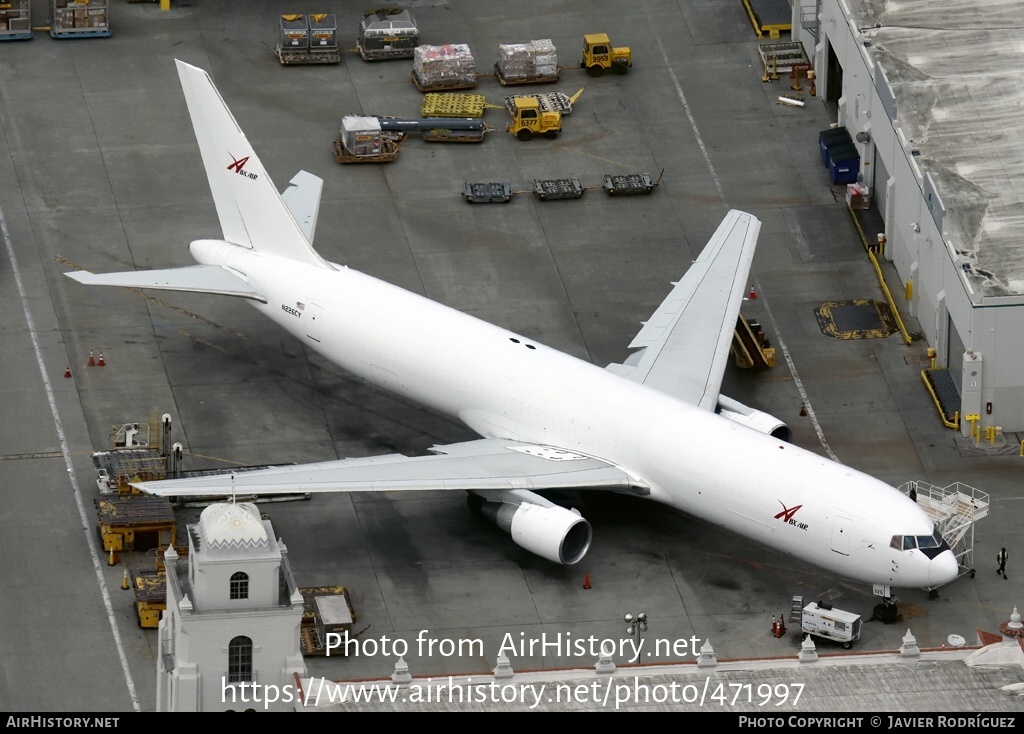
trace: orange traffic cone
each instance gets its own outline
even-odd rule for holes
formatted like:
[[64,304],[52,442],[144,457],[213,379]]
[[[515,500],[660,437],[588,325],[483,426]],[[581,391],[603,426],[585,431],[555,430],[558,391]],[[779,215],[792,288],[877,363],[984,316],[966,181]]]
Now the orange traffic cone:
[[589,571],[586,571],[583,586],[584,589],[592,589],[590,581]]
[[108,560],[108,566],[115,566],[119,561],[117,553],[113,547],[110,550]]
[[807,412],[806,407],[804,403],[802,403],[801,406],[799,413],[800,416],[807,416]]
[[784,619],[782,615],[780,614],[777,628],[776,633],[776,637],[780,638],[785,635],[786,629]]
[[751,285],[748,298],[751,300],[753,300],[757,298],[753,285]]
[[70,365],[67,365],[64,373],[64,377],[67,378],[71,378],[72,374],[70,369]]
[[99,353],[99,358],[97,364],[99,367],[105,366],[105,362],[104,357],[102,352]]
[[129,584],[128,573],[127,569],[125,569],[123,574],[123,578],[121,588],[122,590],[126,590],[130,588]]
[[88,362],[88,366],[95,366],[96,362],[94,356],[93,350],[90,350],[89,358]]
[[772,635],[778,637],[778,624],[775,615],[772,616],[771,631]]

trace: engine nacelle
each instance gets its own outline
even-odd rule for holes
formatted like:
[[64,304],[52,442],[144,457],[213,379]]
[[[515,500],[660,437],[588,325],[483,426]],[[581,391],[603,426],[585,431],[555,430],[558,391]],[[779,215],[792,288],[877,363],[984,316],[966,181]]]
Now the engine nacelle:
[[545,506],[524,502],[517,504],[502,502],[484,501],[480,508],[483,515],[510,534],[517,545],[547,560],[565,565],[575,564],[583,558],[589,548],[592,538],[592,528],[588,521],[576,512],[557,505]]
[[720,395],[716,412],[727,419],[783,441],[790,442],[792,437],[792,433],[789,427],[779,419],[765,412],[753,409],[728,397]]

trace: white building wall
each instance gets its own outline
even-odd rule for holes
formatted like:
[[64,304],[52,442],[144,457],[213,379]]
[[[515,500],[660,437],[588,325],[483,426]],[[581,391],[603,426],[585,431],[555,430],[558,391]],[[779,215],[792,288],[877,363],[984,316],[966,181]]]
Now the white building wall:
[[[865,180],[877,186],[888,185],[884,215],[888,243],[885,257],[893,262],[904,289],[908,281],[913,283],[913,301],[908,310],[919,320],[924,338],[937,349],[939,366],[947,366],[947,345],[962,342],[968,355],[972,350],[982,357],[964,366],[964,376],[970,379],[978,361],[982,364],[979,389],[971,392],[969,382],[964,385],[962,413],[980,412],[982,426],[999,425],[1006,431],[1024,431],[1024,341],[1018,337],[1024,332],[1024,298],[984,299],[972,290],[962,275],[957,255],[949,249],[924,200],[922,175],[913,158],[913,142],[906,139],[897,122],[891,121],[875,88],[873,63],[856,28],[849,20],[845,0],[821,0],[817,39],[804,31],[797,36],[815,65],[822,95],[827,95],[827,49],[830,44],[843,69],[843,88],[839,101],[839,121],[855,138],[860,131],[869,133],[869,143],[858,143]],[[889,181],[872,181],[872,165],[880,159]],[[949,357],[949,367],[959,370],[965,359],[960,354]],[[960,340],[947,334],[947,313]],[[970,426],[963,421],[961,432],[966,436]],[[994,406],[990,415],[985,409],[990,400]],[[797,7],[807,0],[797,0]]]

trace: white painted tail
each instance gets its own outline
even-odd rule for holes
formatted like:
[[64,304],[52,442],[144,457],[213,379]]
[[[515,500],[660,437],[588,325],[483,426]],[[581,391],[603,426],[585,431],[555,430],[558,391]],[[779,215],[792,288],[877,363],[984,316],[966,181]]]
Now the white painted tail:
[[231,243],[253,248],[258,251],[325,268],[331,267],[316,253],[275,186],[207,73],[203,70],[176,60],[179,77],[190,114],[225,240]]

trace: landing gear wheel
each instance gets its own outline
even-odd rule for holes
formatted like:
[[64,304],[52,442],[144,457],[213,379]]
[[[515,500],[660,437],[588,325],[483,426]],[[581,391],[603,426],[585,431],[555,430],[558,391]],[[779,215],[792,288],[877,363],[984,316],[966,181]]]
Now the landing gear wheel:
[[524,128],[517,131],[516,136],[519,140],[524,141],[529,140],[533,137],[533,133],[528,129]]
[[939,597],[939,593],[936,589],[932,589],[931,591],[930,589],[928,596],[929,600],[933,601],[938,599]]
[[896,621],[898,614],[898,608],[896,604],[892,603],[881,603],[874,606],[872,619],[880,620],[885,624],[890,624]]

